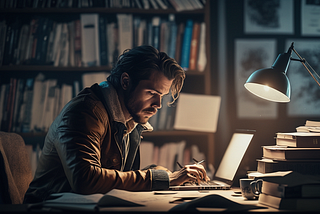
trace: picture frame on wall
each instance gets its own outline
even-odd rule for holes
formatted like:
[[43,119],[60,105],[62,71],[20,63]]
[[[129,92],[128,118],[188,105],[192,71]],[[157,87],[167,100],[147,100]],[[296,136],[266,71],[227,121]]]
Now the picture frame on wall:
[[293,4],[293,0],[278,0],[280,1],[268,0],[259,1],[255,0],[244,0],[244,33],[247,34],[294,34],[294,15],[293,13],[294,9]]
[[[290,81],[292,91],[291,95],[291,99],[287,106],[287,112],[288,116],[292,117],[301,116],[320,116],[320,112],[319,108],[320,104],[320,87],[300,62],[296,61],[291,61],[287,73],[287,75]],[[315,72],[319,73],[320,69],[320,39],[286,39],[286,47],[290,47],[291,43],[294,42],[294,47],[298,54],[308,62],[315,71]],[[292,58],[299,59],[293,51]]]
[[255,71],[262,68],[270,67],[273,63],[276,57],[276,39],[235,39],[235,61],[234,65],[235,75],[235,86],[237,102],[237,117],[241,119],[276,119],[278,115],[277,114],[277,103],[272,102],[264,100],[252,94],[245,89],[244,85],[249,76]]
[[304,36],[320,36],[320,1],[314,0],[301,0],[301,35]]

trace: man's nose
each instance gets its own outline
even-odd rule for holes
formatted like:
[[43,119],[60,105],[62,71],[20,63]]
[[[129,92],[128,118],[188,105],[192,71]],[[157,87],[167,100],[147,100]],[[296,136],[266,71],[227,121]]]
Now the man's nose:
[[155,96],[154,101],[152,105],[152,107],[154,107],[158,109],[160,109],[162,106],[162,101],[161,103],[162,99],[162,97],[160,95],[156,95],[158,96]]

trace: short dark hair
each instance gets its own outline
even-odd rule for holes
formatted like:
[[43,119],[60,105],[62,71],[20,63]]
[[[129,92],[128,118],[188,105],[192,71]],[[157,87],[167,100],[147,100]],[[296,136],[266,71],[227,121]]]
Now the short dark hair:
[[133,85],[133,91],[138,84],[140,80],[146,80],[150,78],[152,72],[157,71],[162,72],[169,80],[173,80],[171,88],[171,94],[173,99],[172,103],[177,99],[182,88],[185,77],[185,71],[181,67],[174,59],[169,57],[166,53],[159,51],[152,46],[144,45],[129,49],[124,51],[118,58],[117,62],[112,70],[110,76],[106,79],[116,88],[121,88],[121,76],[123,72],[127,72],[130,77]]

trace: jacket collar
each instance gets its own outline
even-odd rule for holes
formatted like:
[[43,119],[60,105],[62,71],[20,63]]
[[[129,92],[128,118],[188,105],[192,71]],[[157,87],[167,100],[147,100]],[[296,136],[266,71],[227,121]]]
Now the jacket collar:
[[[130,120],[126,123],[125,119],[116,90],[111,84],[106,81],[99,83],[99,85],[105,100],[106,106],[110,115],[112,120],[123,124],[127,127],[129,134],[138,124],[132,120]],[[148,122],[144,124],[140,124],[143,128],[144,131],[151,131],[154,129],[153,128],[149,122]]]

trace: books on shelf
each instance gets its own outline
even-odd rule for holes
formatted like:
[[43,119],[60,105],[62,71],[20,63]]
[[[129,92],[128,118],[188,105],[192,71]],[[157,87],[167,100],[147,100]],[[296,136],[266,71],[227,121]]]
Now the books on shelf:
[[307,132],[309,133],[301,132],[290,132],[288,133],[277,133],[276,136],[276,145],[283,146],[307,148],[313,148],[320,147],[320,133],[315,133]]
[[205,40],[205,23],[196,21],[190,19],[186,20],[176,20],[174,13],[167,16],[156,15],[147,18],[142,16],[130,14],[104,15],[100,15],[96,13],[89,13],[87,14],[80,14],[80,17],[73,20],[67,20],[64,22],[57,22],[47,17],[43,17],[38,15],[32,17],[23,24],[18,21],[10,22],[7,20],[2,21],[0,25],[1,35],[6,37],[0,41],[0,65],[52,65],[61,67],[72,66],[70,67],[91,66],[110,66],[116,61],[118,56],[126,49],[145,44],[151,45],[160,50],[165,52],[171,57],[175,58],[178,63],[185,69],[203,71],[206,65]]
[[11,78],[9,83],[1,85],[0,90],[0,131],[16,132],[20,132],[24,133],[29,132],[40,132],[47,131],[53,121],[58,115],[65,104],[71,100],[80,90],[80,85],[77,79],[75,80],[73,85],[62,83],[58,84],[58,80],[53,78],[47,78],[44,74],[40,73],[34,78]]
[[273,146],[262,146],[263,152],[263,157],[275,160],[290,160],[309,159],[319,159],[320,157],[320,148],[303,148],[295,147],[279,146],[275,145]]

